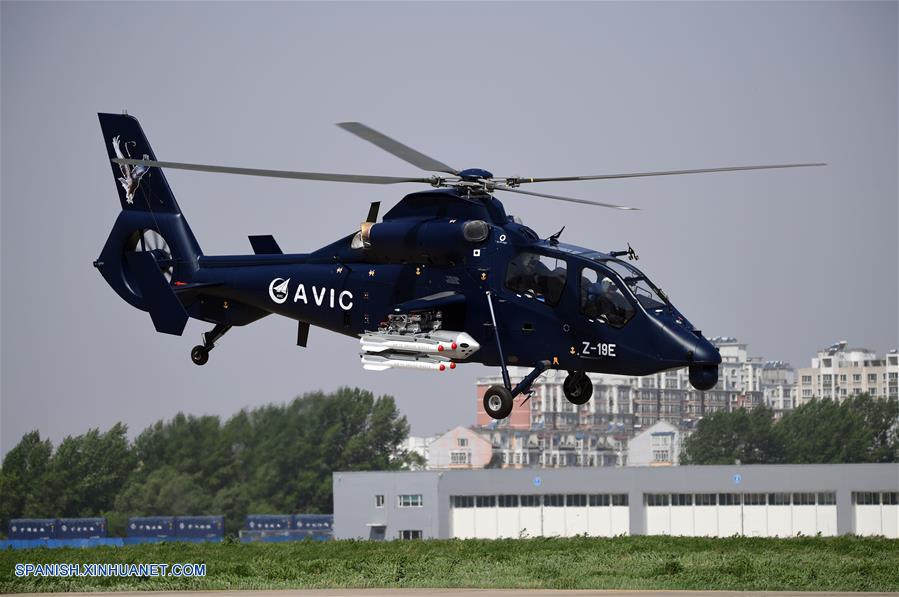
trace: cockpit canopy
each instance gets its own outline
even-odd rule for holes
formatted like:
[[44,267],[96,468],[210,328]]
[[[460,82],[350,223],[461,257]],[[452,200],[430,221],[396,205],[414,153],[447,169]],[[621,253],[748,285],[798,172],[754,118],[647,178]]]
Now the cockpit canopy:
[[[581,312],[588,317],[616,327],[622,327],[632,319],[636,312],[635,301],[648,311],[670,310],[671,306],[666,296],[639,270],[627,263],[603,254],[588,257],[588,264],[579,265],[578,289]],[[523,251],[510,261],[506,272],[505,285],[509,290],[536,298],[550,305],[556,306],[561,301],[568,276],[568,268],[566,260],[560,256],[549,256],[530,251]]]
[[612,258],[593,259],[612,270],[623,280],[627,287],[644,308],[651,310],[670,307],[670,303],[662,291],[657,287],[640,271],[628,263]]

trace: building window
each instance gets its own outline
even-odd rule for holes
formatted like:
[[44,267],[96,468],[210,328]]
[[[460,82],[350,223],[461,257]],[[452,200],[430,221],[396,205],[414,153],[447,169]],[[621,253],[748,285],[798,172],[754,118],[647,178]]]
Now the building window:
[[470,452],[466,451],[450,451],[450,463],[455,465],[471,464],[471,456]]
[[818,505],[836,505],[836,494],[833,492],[821,492],[817,494],[817,501]]
[[716,498],[716,494],[697,494],[695,497],[695,504],[698,506],[714,506],[717,502]]
[[646,505],[651,507],[658,506],[669,506],[669,494],[645,494]]
[[549,507],[564,507],[564,495],[558,494],[550,494],[544,496],[544,506]]
[[868,383],[872,384],[876,384],[877,382],[877,375],[875,374],[868,374]]
[[380,508],[384,506],[385,500],[385,496],[380,494],[375,496],[375,501],[376,507]]
[[768,496],[768,505],[790,505],[790,493],[770,493]]
[[794,505],[815,505],[816,502],[814,493],[793,493],[792,500]]
[[810,385],[812,382],[812,376],[810,375],[803,375],[802,378],[802,384],[805,385]]
[[876,505],[880,504],[880,493],[876,492],[853,492],[852,496],[853,498],[853,503],[860,505]]
[[613,494],[611,497],[613,506],[628,506],[628,494]]
[[566,496],[566,505],[569,507],[587,507],[587,496],[584,494],[570,494]]
[[756,493],[748,493],[743,496],[744,501],[744,505],[750,506],[759,505],[766,505],[766,494]]
[[653,452],[653,457],[655,462],[671,462],[670,453],[668,450],[664,450],[654,449]]
[[451,503],[452,507],[457,508],[474,508],[474,496],[451,496]]
[[397,496],[398,498],[398,507],[423,507],[423,499],[422,494],[402,494]]
[[853,374],[853,382],[861,383],[861,374]]
[[693,494],[671,494],[671,504],[674,506],[691,506],[693,502]]
[[422,539],[422,530],[400,530],[398,533],[398,538],[401,540],[418,540]]
[[520,495],[520,501],[521,507],[539,507],[541,504],[541,495]]
[[719,505],[724,506],[732,506],[741,504],[741,494],[723,493],[718,495],[718,501]]
[[882,504],[887,505],[899,505],[899,492],[883,492],[882,495]]
[[517,508],[519,504],[519,500],[517,495],[498,495],[499,508]]
[[496,496],[476,496],[475,500],[477,508],[492,508],[496,506]]
[[469,442],[468,438],[458,438],[457,441],[457,445],[460,447],[468,447],[469,443]]
[[589,496],[589,506],[599,506],[601,507],[610,505],[610,495],[606,494],[595,494]]

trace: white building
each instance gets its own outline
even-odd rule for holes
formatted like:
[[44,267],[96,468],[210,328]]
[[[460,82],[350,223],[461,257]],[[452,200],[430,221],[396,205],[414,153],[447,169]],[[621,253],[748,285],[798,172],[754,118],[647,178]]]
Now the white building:
[[400,450],[405,452],[418,454],[427,464],[429,456],[429,451],[430,445],[437,436],[408,436],[399,446]]
[[490,442],[481,434],[469,428],[458,426],[435,438],[428,447],[427,470],[444,469],[460,469],[483,468],[488,465],[493,455],[493,448]]
[[681,432],[677,427],[665,421],[660,421],[629,440],[627,454],[627,466],[670,466],[678,464],[681,447]]
[[749,465],[612,468],[601,472],[579,468],[400,472],[333,472],[334,512],[334,536],[340,539],[510,538],[544,536],[567,536],[668,535],[730,537],[734,535],[780,537],[857,534],[899,538],[899,464],[827,464],[819,465]]
[[797,403],[802,404],[814,398],[825,398],[835,400],[841,400],[854,395],[865,393],[877,398],[899,398],[899,355],[895,349],[889,352],[884,358],[880,358],[874,351],[864,348],[850,348],[845,340],[836,343],[825,349],[818,351],[817,357],[812,359],[811,368],[803,368],[798,371],[797,396]]
[[795,371],[789,364],[783,361],[767,361],[763,364],[761,381],[764,403],[774,410],[776,418],[780,418],[783,414],[792,410],[796,407]]

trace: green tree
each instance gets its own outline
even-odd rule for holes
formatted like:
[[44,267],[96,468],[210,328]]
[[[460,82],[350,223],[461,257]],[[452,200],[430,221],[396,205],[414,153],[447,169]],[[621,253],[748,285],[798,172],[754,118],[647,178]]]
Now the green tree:
[[44,512],[61,517],[73,517],[92,516],[112,508],[117,494],[133,469],[134,464],[125,424],[118,423],[103,434],[93,428],[83,435],[66,437],[60,444],[53,455],[49,466],[42,481],[42,507]]
[[769,463],[783,462],[784,456],[784,448],[781,440],[774,430],[773,411],[765,407],[758,407],[750,411],[741,408],[731,412],[720,411],[699,421],[696,431],[685,441],[681,460],[682,464],[732,464],[738,461],[744,464]]
[[35,507],[40,505],[39,493],[52,455],[52,443],[48,440],[41,440],[39,431],[33,431],[24,435],[18,444],[6,454],[0,469],[0,528],[4,533],[11,518],[30,516],[44,516],[45,512],[36,511]]
[[247,513],[332,512],[332,472],[338,470],[393,470],[421,463],[421,457],[398,449],[410,429],[391,396],[377,397],[361,389],[342,388],[333,393],[314,392],[300,396],[289,403],[242,410],[223,423],[218,417],[177,414],[173,419],[152,424],[129,445],[124,424],[117,424],[104,434],[94,429],[81,436],[67,437],[54,452],[50,441],[42,441],[36,432],[26,435],[17,447],[8,454],[0,471],[0,515],[4,520],[24,515],[56,517],[106,515],[115,529],[124,528],[126,516],[157,515],[225,514],[228,531],[239,529]]
[[790,463],[896,462],[899,451],[896,428],[899,411],[896,400],[874,399],[866,394],[837,402],[830,400],[812,400],[790,413],[786,414],[778,425],[778,430],[787,448],[786,457]]
[[899,462],[899,404],[898,400],[874,399],[865,394],[838,402],[830,400],[812,400],[787,414],[778,422],[774,422],[773,412],[766,408],[757,408],[751,411],[740,409],[729,413],[720,412],[701,420],[695,432],[685,441],[681,461],[685,464],[726,464],[738,461],[745,463],[840,463],[863,462]]
[[194,479],[192,475],[177,471],[173,467],[163,466],[143,477],[136,473],[116,499],[115,511],[131,516],[173,516],[194,515],[207,513],[211,502],[209,495]]

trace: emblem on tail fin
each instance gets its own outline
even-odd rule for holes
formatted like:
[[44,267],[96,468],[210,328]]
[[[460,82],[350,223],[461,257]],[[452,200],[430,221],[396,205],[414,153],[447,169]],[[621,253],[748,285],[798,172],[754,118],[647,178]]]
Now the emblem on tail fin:
[[[133,204],[134,195],[140,183],[141,179],[149,169],[147,166],[134,166],[123,164],[119,164],[120,171],[122,175],[118,180],[125,191],[127,203]],[[131,157],[128,145],[135,145],[135,142],[122,142],[120,136],[116,136],[112,141],[112,145],[116,154],[119,159],[130,159]],[[144,154],[143,159],[149,159],[148,155]]]

